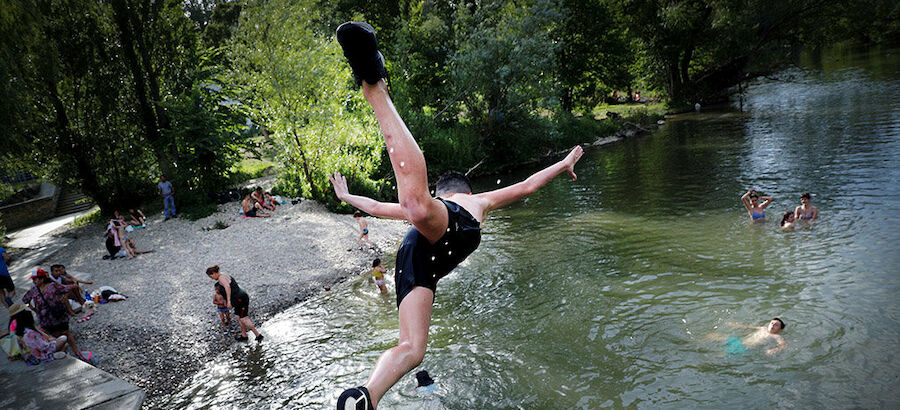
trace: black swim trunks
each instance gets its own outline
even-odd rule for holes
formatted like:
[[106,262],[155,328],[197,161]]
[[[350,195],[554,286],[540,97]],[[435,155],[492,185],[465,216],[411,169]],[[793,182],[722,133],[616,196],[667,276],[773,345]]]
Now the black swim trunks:
[[396,260],[395,275],[397,302],[398,307],[406,295],[416,286],[421,286],[436,291],[436,283],[450,272],[479,246],[481,235],[480,223],[466,210],[453,202],[439,198],[448,209],[448,230],[436,243],[432,244],[414,227],[410,228],[399,249]]
[[240,318],[247,317],[249,313],[249,297],[245,292],[241,291],[237,296],[232,295],[232,307],[236,316]]
[[8,291],[13,291],[15,290],[15,286],[10,276],[2,275],[0,275],[0,289],[4,289]]

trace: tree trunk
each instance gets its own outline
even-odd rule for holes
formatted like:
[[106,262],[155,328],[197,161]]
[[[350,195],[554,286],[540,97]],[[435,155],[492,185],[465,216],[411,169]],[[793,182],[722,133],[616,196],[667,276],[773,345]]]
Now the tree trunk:
[[302,166],[311,190],[311,196],[314,198],[319,198],[315,184],[308,167],[308,162],[298,136],[292,131],[293,136],[298,150],[300,154]]
[[146,136],[154,150],[162,172],[166,174],[171,169],[169,157],[166,152],[165,145],[161,135],[153,108],[148,99],[148,94],[145,82],[145,75],[138,60],[135,50],[134,37],[129,16],[130,10],[124,0],[115,0],[111,2],[114,13],[114,19],[119,29],[119,36],[121,43],[121,48],[127,66],[131,73],[135,91],[135,95],[138,105],[138,111],[144,127]]
[[67,112],[57,90],[55,81],[49,78],[43,78],[49,95],[51,104],[56,112],[55,128],[61,140],[60,155],[67,156],[75,163],[75,171],[77,178],[81,180],[81,186],[82,192],[93,199],[100,207],[103,212],[112,208],[109,198],[101,194],[101,189],[97,177],[88,161],[88,155],[83,154],[83,148],[80,143],[80,139],[72,135]]

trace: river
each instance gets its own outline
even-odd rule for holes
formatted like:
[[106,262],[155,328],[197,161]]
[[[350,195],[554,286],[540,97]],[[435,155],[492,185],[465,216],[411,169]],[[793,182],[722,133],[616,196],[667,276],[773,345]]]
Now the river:
[[[484,224],[481,248],[439,284],[424,368],[438,381],[437,394],[419,398],[410,373],[383,398],[381,408],[485,409],[494,408],[552,409],[618,407],[659,408],[897,408],[900,404],[900,322],[900,50],[844,48],[804,56],[799,66],[754,82],[746,90],[743,113],[733,107],[672,117],[658,132],[588,152],[577,166],[578,181],[559,178],[528,199],[491,214]],[[370,279],[358,277],[291,308],[260,326],[266,342],[233,347],[208,365],[167,401],[171,408],[331,408],[342,389],[363,383],[380,353],[397,341],[397,317],[393,291],[392,257],[387,257],[389,295],[380,295]],[[788,325],[782,334],[789,346],[769,357],[761,347],[742,354],[725,353],[723,337],[748,335],[748,331],[726,326],[726,321],[761,326],[777,315]],[[812,193],[820,218],[789,233],[777,229],[782,211],[793,210],[805,190]],[[775,198],[765,223],[751,224],[738,198],[751,187]],[[494,189],[525,177],[534,170],[478,182],[478,190]]]

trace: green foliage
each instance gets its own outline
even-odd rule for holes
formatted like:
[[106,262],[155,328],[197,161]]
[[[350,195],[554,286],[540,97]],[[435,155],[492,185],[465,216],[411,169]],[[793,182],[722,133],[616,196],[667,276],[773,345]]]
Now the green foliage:
[[[231,86],[217,77],[219,67],[202,65],[193,71],[197,74],[191,89],[183,94],[169,97],[160,104],[168,113],[173,128],[164,131],[163,136],[174,144],[174,165],[167,178],[175,181],[181,189],[177,191],[180,203],[187,206],[202,205],[213,199],[212,194],[228,186],[231,180],[228,173],[241,158],[241,154],[249,135],[244,124],[243,106],[237,102]],[[205,58],[203,63],[213,61]]]
[[82,216],[76,217],[71,224],[74,227],[78,227],[96,223],[103,223],[106,219],[100,209],[96,209],[96,210]]
[[229,47],[229,58],[232,64],[231,81],[241,87],[240,101],[247,103],[252,119],[265,128],[275,146],[281,173],[277,191],[287,196],[302,196],[323,199],[331,206],[337,206],[336,197],[327,194],[329,187],[328,174],[337,170],[368,189],[362,193],[376,194],[379,183],[368,179],[380,161],[383,146],[374,117],[358,90],[350,86],[351,75],[337,44],[330,35],[323,35],[313,27],[312,22],[319,18],[312,1],[297,2],[280,1],[254,2],[246,5]]

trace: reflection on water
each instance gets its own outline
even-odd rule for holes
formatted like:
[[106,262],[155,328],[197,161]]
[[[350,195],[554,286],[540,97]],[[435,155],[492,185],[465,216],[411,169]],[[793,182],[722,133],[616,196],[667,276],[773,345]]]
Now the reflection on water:
[[[473,408],[726,407],[898,407],[899,273],[900,222],[900,54],[882,51],[867,53],[841,51],[809,57],[807,67],[782,73],[783,81],[764,81],[749,88],[743,113],[734,111],[691,114],[672,120],[655,136],[632,140],[584,156],[576,183],[559,178],[532,197],[488,217],[480,250],[439,285],[427,355],[423,365],[440,384],[437,395],[417,398],[412,374],[403,379],[382,401],[383,408]],[[168,403],[173,408],[263,407],[328,408],[343,388],[362,384],[380,353],[397,341],[397,318],[393,292],[381,296],[371,279],[359,278],[290,309],[260,327],[268,337],[262,346],[239,346],[217,358]],[[748,334],[725,326],[725,322],[764,325],[773,315],[785,319],[788,348],[769,358],[759,348],[742,355],[725,355],[724,344],[709,337]],[[780,213],[797,206],[803,191],[811,191],[821,219],[792,233],[776,229]],[[750,224],[738,197],[750,187],[776,197],[765,224]],[[486,190],[497,185],[485,180]]]

